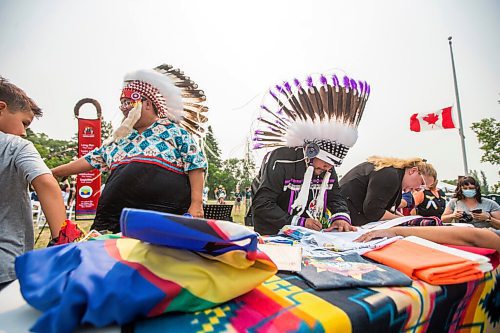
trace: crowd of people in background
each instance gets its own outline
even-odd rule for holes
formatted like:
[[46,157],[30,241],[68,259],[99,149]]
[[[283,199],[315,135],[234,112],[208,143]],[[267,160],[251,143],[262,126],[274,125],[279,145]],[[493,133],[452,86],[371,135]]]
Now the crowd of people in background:
[[[244,214],[247,214],[252,202],[252,192],[250,187],[246,187],[245,189],[241,189],[238,184],[233,192],[227,193],[226,189],[223,185],[219,185],[214,189],[213,193],[217,204],[227,204],[227,198],[231,201],[234,206],[234,210],[235,214],[240,214],[242,205],[244,204],[245,208]],[[208,204],[208,200],[209,188],[205,186],[203,193],[203,200],[204,204]]]

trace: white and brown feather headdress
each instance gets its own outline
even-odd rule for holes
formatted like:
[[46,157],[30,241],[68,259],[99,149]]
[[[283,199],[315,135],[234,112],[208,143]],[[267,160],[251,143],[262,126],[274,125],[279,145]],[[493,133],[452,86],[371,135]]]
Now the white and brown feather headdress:
[[182,109],[173,110],[174,121],[196,136],[203,137],[205,134],[205,124],[208,120],[206,114],[208,111],[208,107],[203,103],[207,100],[203,90],[198,89],[198,85],[187,76],[179,69],[174,69],[173,66],[167,64],[163,64],[154,68],[154,70],[168,77],[173,84],[180,92],[180,97],[182,101]]
[[125,74],[122,96],[127,98],[126,93],[132,93],[136,91],[150,99],[157,110],[159,117],[163,118],[167,117],[172,121],[180,125],[193,134],[201,138],[205,133],[205,129],[204,125],[208,119],[205,114],[208,110],[207,106],[203,105],[206,99],[204,92],[198,89],[198,85],[187,76],[180,69],[174,69],[172,65],[165,64],[157,66],[153,69],[139,70]]
[[358,137],[357,128],[361,119],[365,105],[370,94],[370,85],[363,81],[357,80],[344,76],[341,84],[336,74],[329,76],[321,75],[315,80],[312,76],[308,76],[304,83],[295,78],[292,83],[286,81],[270,90],[261,106],[262,112],[259,118],[258,128],[254,133],[254,149],[285,146],[290,147],[304,147],[314,142],[322,152],[318,157],[322,159],[326,156],[326,161],[333,165],[340,165],[347,152],[355,143]]

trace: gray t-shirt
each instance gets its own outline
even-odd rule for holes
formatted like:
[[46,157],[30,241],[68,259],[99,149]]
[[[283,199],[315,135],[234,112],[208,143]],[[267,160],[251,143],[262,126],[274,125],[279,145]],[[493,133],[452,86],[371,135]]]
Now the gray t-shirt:
[[[483,197],[480,204],[479,202],[476,207],[472,208],[472,210],[479,209],[485,212],[491,213],[500,210],[500,205],[494,201]],[[471,210],[467,207],[464,202],[455,198],[448,203],[447,208],[450,208],[453,212],[457,211],[461,211],[471,215]],[[480,221],[475,220],[468,222],[477,227],[482,228],[491,227],[490,223],[485,221]],[[458,222],[457,220],[453,222]]]
[[15,257],[33,249],[34,245],[34,234],[31,205],[28,193],[28,185],[37,177],[43,174],[51,173],[32,143],[20,137],[0,132],[0,284],[15,279],[14,263]]

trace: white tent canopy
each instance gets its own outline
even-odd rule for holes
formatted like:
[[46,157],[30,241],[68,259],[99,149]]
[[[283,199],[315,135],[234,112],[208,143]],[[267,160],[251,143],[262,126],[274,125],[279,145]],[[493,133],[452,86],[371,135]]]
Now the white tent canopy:
[[437,185],[437,188],[443,190],[445,192],[454,192],[457,186],[453,185],[443,182],[439,181]]

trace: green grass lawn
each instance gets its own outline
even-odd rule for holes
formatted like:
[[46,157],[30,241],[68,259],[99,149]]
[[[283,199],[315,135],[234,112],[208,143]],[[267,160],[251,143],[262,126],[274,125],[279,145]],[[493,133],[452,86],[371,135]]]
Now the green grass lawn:
[[[35,243],[35,248],[43,248],[47,245],[50,240],[50,232],[47,224],[44,229],[35,227],[34,232],[35,230],[35,240],[41,231],[41,234],[36,244]],[[234,205],[232,212],[233,222],[244,225],[244,218],[246,210],[245,203],[243,202],[240,207],[240,208],[237,212]],[[90,226],[92,225],[93,219],[87,220],[76,220],[78,221],[72,220],[75,222],[86,232],[90,231]],[[234,204],[234,201],[226,201],[226,204]],[[210,204],[215,204],[217,201],[209,201]]]

